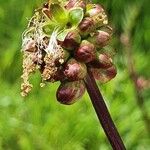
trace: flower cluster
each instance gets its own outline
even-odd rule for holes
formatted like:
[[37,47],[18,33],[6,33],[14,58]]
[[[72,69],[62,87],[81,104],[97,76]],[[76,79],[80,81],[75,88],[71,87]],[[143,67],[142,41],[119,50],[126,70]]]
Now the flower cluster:
[[29,21],[28,27],[24,32],[22,36],[23,68],[23,74],[22,76],[23,82],[21,86],[21,91],[22,96],[26,96],[30,92],[32,88],[32,84],[30,84],[29,79],[30,75],[36,71],[39,70],[41,74],[42,81],[41,86],[42,86],[47,82],[53,82],[60,81],[61,83],[57,91],[57,100],[64,104],[72,104],[85,93],[85,86],[83,81],[87,74],[87,69],[91,70],[95,79],[96,79],[103,83],[107,82],[116,76],[116,69],[112,61],[112,57],[110,53],[106,50],[105,50],[111,38],[112,33],[112,29],[108,25],[108,19],[106,13],[104,9],[101,5],[92,3],[84,0],[55,1],[51,1],[43,5],[41,9],[35,10],[33,17]]

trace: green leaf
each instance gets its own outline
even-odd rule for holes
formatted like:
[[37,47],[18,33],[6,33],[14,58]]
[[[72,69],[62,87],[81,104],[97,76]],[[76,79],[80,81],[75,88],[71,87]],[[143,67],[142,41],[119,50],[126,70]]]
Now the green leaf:
[[60,33],[57,37],[58,40],[60,41],[64,41],[67,35],[70,31],[69,29],[66,29],[61,32]]
[[59,24],[65,25],[66,24],[68,20],[68,16],[64,8],[62,7],[58,4],[51,4],[50,9],[54,20]]
[[72,25],[73,26],[77,27],[82,20],[84,15],[83,9],[79,7],[77,7],[72,9],[71,9],[69,13],[69,21]]
[[56,26],[56,24],[52,22],[48,22],[47,24],[43,25],[43,32],[48,35],[50,35],[52,33]]

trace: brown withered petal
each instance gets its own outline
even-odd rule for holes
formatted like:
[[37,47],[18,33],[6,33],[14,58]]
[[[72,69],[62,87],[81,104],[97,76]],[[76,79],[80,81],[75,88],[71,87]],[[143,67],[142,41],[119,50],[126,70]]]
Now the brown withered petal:
[[94,23],[93,19],[89,17],[85,17],[79,25],[79,27],[78,25],[79,31],[82,37],[85,37],[86,36],[95,30]]
[[96,51],[95,46],[91,43],[85,40],[83,40],[80,46],[75,52],[75,58],[80,61],[86,63],[88,63],[94,60],[95,60],[96,56]]
[[80,7],[84,9],[86,8],[86,2],[83,0],[69,0],[69,1],[65,6],[66,9],[70,9],[74,7]]
[[107,45],[108,45],[109,41],[111,37],[112,36],[108,33],[104,31],[98,31],[98,32],[93,35],[93,36],[88,38],[88,42],[89,41],[95,44],[97,48],[101,48]]
[[114,66],[111,67],[106,69],[101,69],[91,68],[93,75],[95,79],[100,81],[101,83],[105,83],[109,81],[115,77],[117,73],[116,67]]
[[59,67],[67,61],[70,55],[70,53],[66,50],[63,49],[63,54],[60,60],[60,58],[59,58],[55,60],[55,63],[56,67]]
[[70,105],[74,103],[80,98],[82,97],[85,91],[85,86],[83,82],[84,81],[75,81],[73,82],[65,82],[61,83],[61,84],[58,89],[56,94],[57,100],[61,103],[66,105]]
[[74,30],[76,31],[73,31],[69,32],[64,41],[60,43],[62,47],[68,50],[73,50],[78,47],[81,41],[81,37],[79,33],[77,32],[79,31]]
[[36,43],[35,40],[32,40],[28,41],[28,42],[23,48],[24,51],[33,52],[37,51]]
[[88,64],[90,67],[96,68],[100,68],[105,69],[109,68],[113,66],[112,58],[108,55],[104,53],[99,53],[99,51],[97,55],[98,55],[97,59],[93,61]]
[[65,67],[64,75],[65,73],[65,75],[69,81],[75,81],[80,80],[84,78],[85,78],[85,77],[87,73],[87,69],[85,64],[83,63],[81,63],[77,61],[74,59],[70,59],[67,63]]

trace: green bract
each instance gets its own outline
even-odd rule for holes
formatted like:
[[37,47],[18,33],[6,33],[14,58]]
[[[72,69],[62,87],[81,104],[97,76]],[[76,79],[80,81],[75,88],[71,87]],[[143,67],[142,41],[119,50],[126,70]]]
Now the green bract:
[[78,7],[74,8],[72,8],[69,13],[69,21],[73,27],[77,27],[80,23],[82,20],[84,16],[84,13],[82,8]]

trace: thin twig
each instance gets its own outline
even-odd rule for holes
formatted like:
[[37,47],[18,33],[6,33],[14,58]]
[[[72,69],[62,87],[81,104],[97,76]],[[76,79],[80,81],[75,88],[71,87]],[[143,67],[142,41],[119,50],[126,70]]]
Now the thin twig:
[[94,78],[90,70],[88,70],[88,74],[85,80],[86,87],[89,95],[91,99],[93,105],[98,117],[101,124],[113,149],[114,150],[124,150],[126,149],[123,142],[111,117],[106,105],[98,87]]

